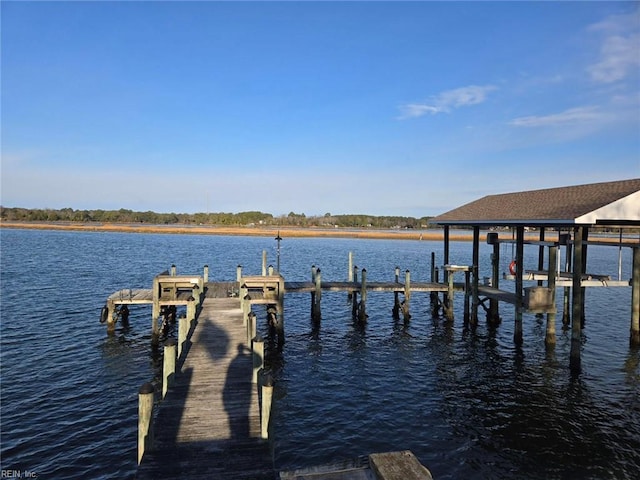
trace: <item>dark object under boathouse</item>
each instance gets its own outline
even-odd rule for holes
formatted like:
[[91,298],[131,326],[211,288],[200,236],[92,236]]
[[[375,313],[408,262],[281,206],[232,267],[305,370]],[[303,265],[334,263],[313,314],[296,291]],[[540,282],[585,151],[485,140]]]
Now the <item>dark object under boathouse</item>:
[[[473,228],[473,256],[471,293],[473,304],[470,322],[477,322],[477,312],[480,305],[486,308],[488,322],[498,321],[498,301],[506,301],[515,304],[515,321],[514,340],[516,344],[522,344],[522,315],[524,310],[547,315],[547,344],[555,344],[556,287],[564,287],[565,299],[564,324],[571,323],[572,336],[570,363],[573,370],[580,371],[580,339],[584,316],[584,292],[586,287],[607,286],[631,287],[631,313],[630,342],[632,346],[640,346],[640,214],[640,178],[625,180],[492,195],[481,198],[433,218],[431,222],[444,227],[444,282],[455,270],[449,264],[449,228]],[[619,233],[619,242],[597,242],[601,244],[632,248],[632,278],[628,281],[612,281],[606,276],[586,273],[589,231],[601,226]],[[499,244],[506,242],[515,243],[515,258],[510,267],[510,276],[515,282],[515,290],[511,292],[500,289],[498,270]],[[480,229],[493,231],[487,235],[487,243],[493,245],[491,285],[480,285],[478,274]],[[539,246],[538,270],[534,271],[523,271],[523,248],[526,243]],[[562,273],[557,265],[558,248],[566,248],[566,268]],[[493,230],[510,229],[516,234],[514,239],[501,239]],[[538,280],[538,287],[522,288],[525,280]],[[531,236],[530,230],[539,232],[537,238]],[[545,266],[545,249],[548,249],[548,262]],[[483,303],[488,300],[489,308]]]

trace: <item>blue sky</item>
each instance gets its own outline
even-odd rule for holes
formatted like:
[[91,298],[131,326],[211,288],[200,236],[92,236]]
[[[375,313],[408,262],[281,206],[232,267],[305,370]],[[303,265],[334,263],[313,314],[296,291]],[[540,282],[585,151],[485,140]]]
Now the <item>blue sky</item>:
[[489,194],[640,177],[640,15],[639,2],[1,2],[2,202],[3,207],[150,210],[161,212],[235,212],[258,210],[278,215],[294,212],[309,215],[356,213],[413,216],[435,215]]

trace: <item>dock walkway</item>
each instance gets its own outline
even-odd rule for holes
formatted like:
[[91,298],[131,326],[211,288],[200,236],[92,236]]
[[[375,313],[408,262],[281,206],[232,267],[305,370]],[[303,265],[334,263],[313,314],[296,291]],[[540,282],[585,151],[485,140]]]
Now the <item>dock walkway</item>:
[[252,358],[250,349],[246,344],[246,328],[243,323],[239,298],[213,298],[212,292],[208,292],[200,311],[187,354],[173,385],[160,405],[154,424],[155,438],[153,450],[145,453],[137,473],[137,479],[250,479],[255,480],[276,478],[269,443],[261,439],[260,418],[257,387],[252,382]]

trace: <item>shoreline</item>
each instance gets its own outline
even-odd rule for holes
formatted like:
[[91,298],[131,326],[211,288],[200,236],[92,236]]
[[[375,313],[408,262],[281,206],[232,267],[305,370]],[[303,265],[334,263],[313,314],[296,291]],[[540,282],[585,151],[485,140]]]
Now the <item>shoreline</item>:
[[[157,234],[225,235],[230,236],[252,236],[275,237],[279,234],[282,238],[347,238],[424,241],[444,241],[444,235],[441,229],[433,232],[426,230],[371,230],[362,228],[344,229],[346,228],[333,229],[313,227],[262,227],[258,226],[248,227],[236,226],[232,227],[208,225],[162,225],[140,224],[52,222],[14,222],[0,221],[0,228],[69,231],[124,233]],[[469,231],[450,230],[450,241],[473,241],[473,234]],[[617,242],[618,238],[608,237],[590,237],[589,242]],[[535,241],[539,239],[539,232],[525,232],[525,241]],[[500,240],[511,240],[511,232],[507,231],[498,232]],[[633,238],[623,238],[622,244],[639,242]],[[480,232],[480,242],[486,242],[486,232]]]

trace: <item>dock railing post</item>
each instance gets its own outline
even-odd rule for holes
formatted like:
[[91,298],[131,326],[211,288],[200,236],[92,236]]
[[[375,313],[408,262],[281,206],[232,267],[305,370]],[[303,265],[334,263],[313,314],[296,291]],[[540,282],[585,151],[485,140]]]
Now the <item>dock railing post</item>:
[[169,388],[173,383],[175,378],[176,358],[176,339],[170,338],[165,344],[163,357],[163,375],[162,398],[164,399]]
[[153,424],[154,390],[154,385],[148,382],[142,385],[139,390],[138,425],[138,450],[137,463],[141,463],[145,451],[150,451],[153,447]]
[[262,394],[261,417],[261,435],[262,439],[269,439],[269,434],[268,434],[271,410],[273,391],[273,381],[270,375],[264,375],[262,379],[262,388],[261,386]]

